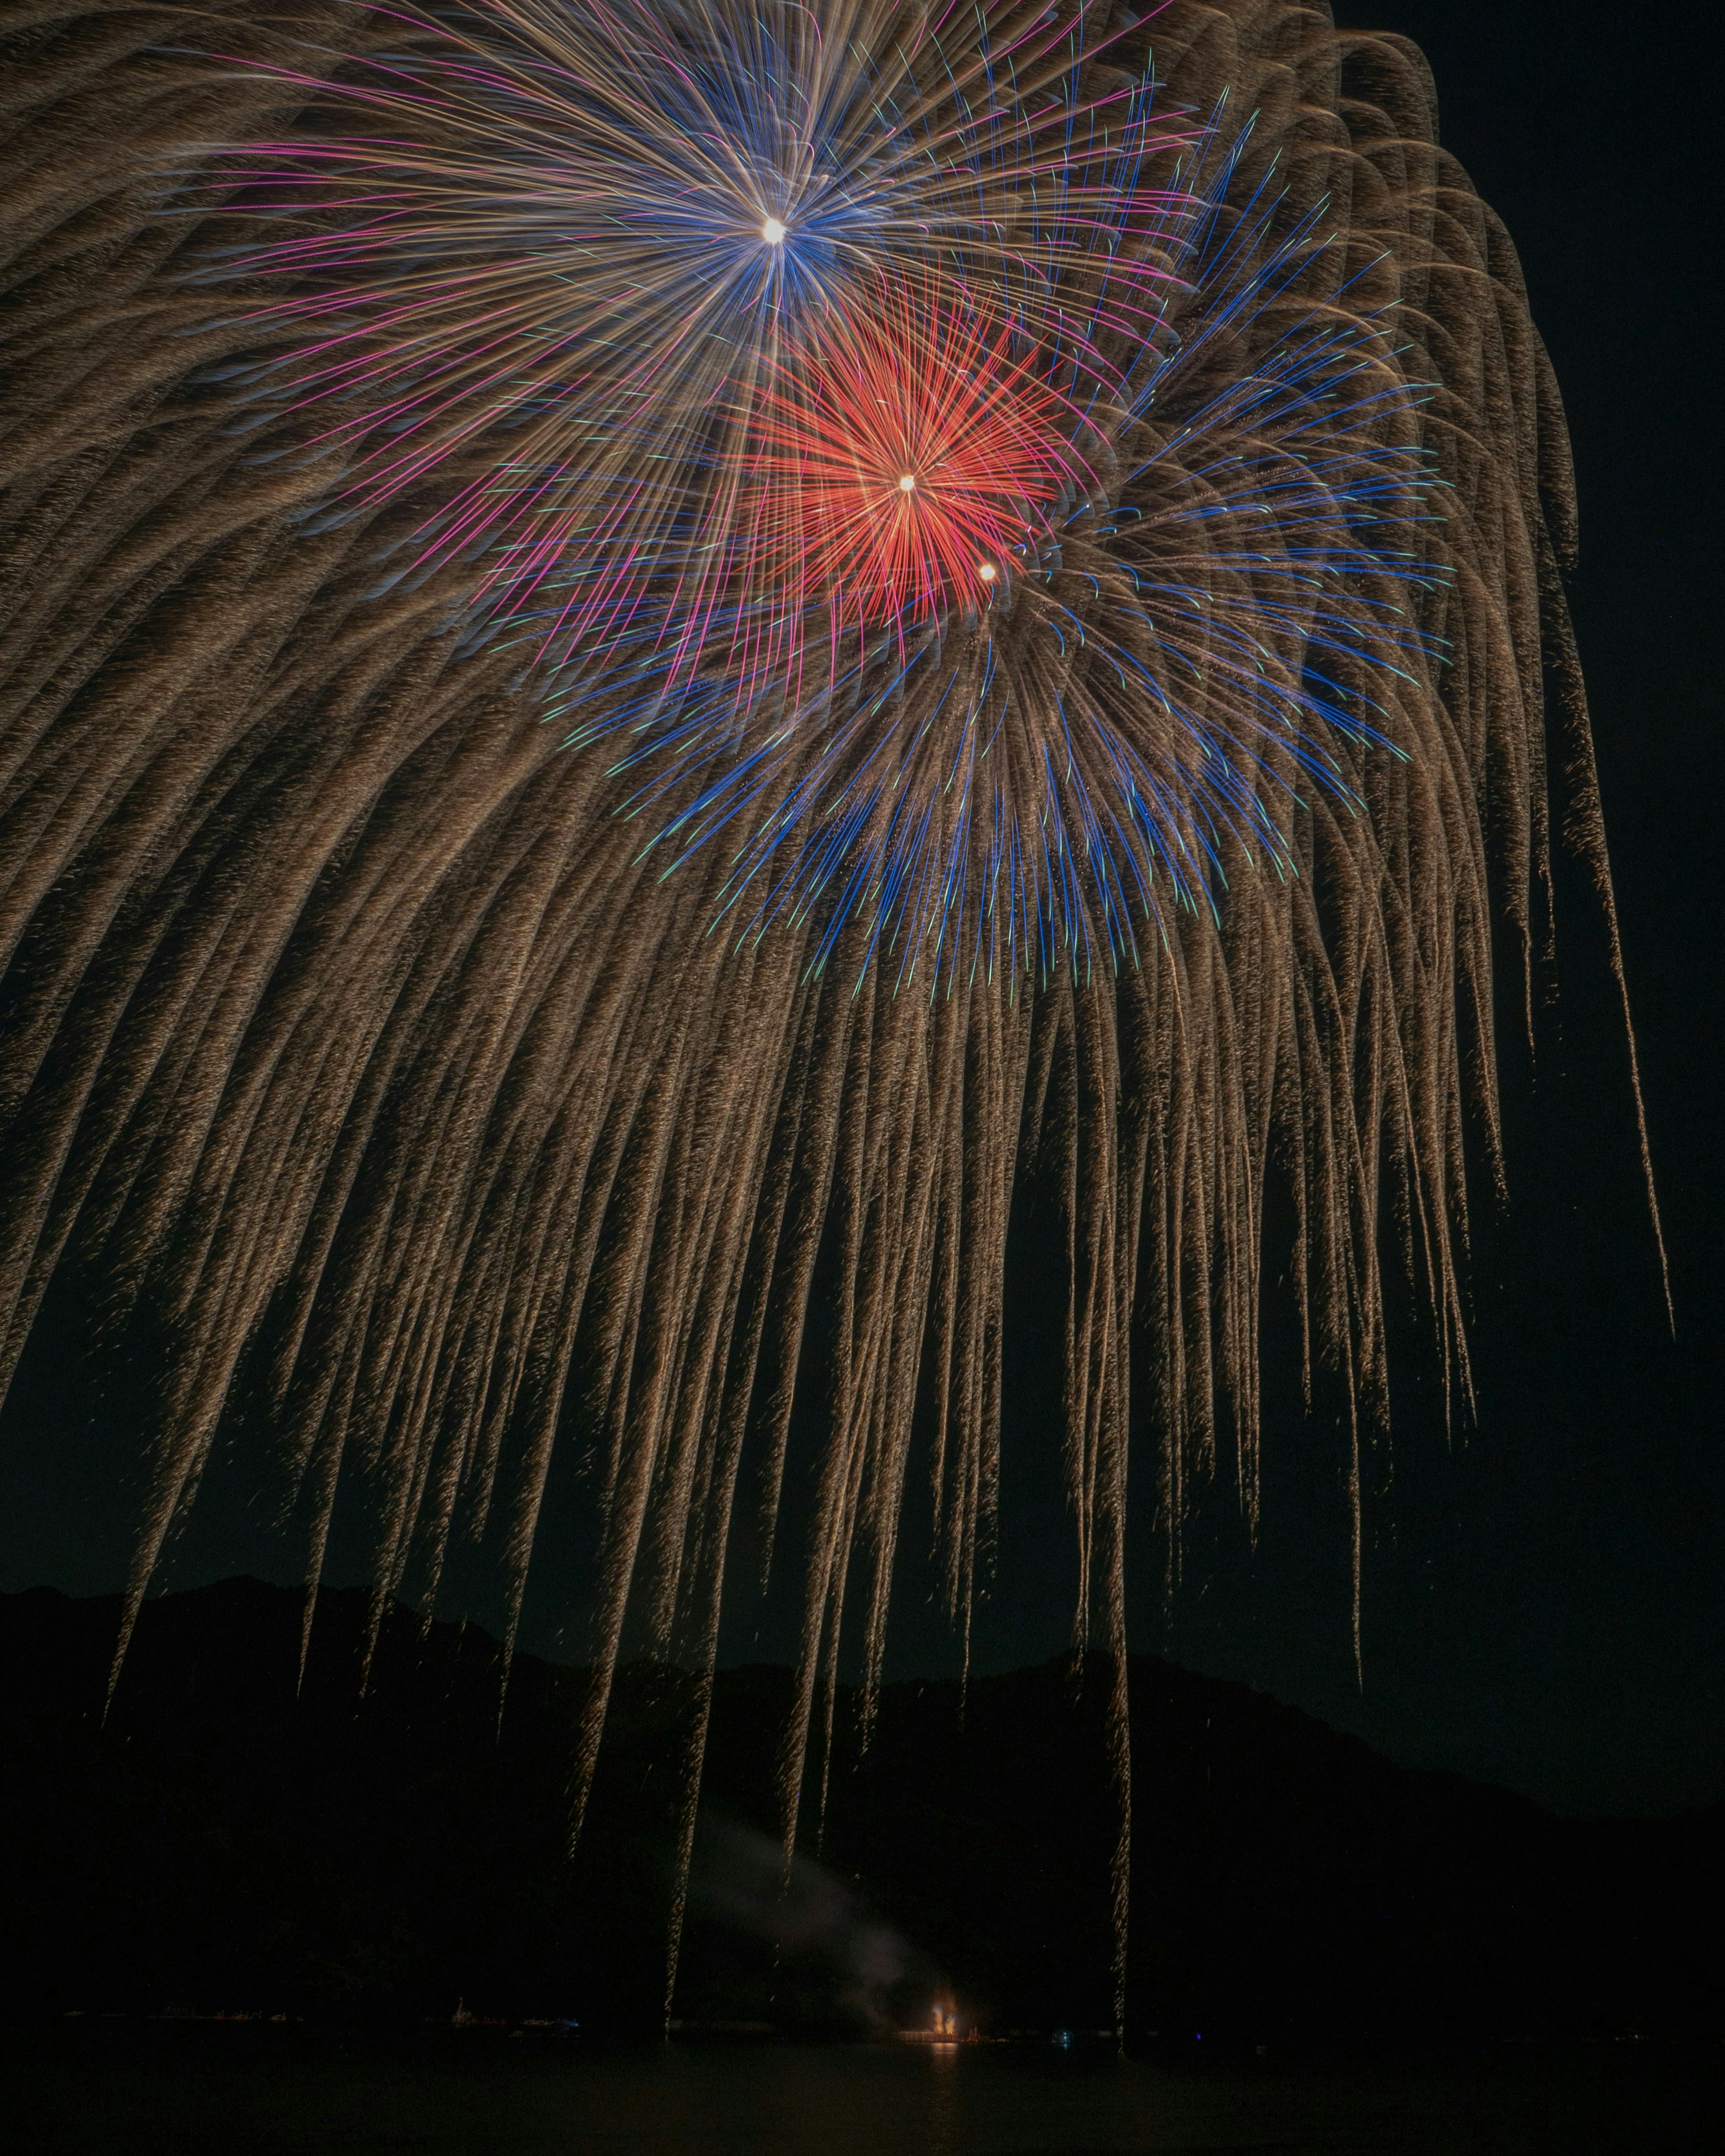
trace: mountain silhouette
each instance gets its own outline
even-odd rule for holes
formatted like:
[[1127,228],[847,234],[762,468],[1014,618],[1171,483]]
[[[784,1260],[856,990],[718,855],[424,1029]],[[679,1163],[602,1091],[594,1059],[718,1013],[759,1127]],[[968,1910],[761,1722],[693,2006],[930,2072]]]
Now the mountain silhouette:
[[[572,1859],[565,1799],[585,1671],[516,1656],[475,1627],[423,1622],[357,1589],[321,1599],[300,1685],[301,1594],[243,1578],[148,1604],[105,1720],[118,1599],[72,1600],[47,1588],[2,1598],[4,2012],[21,2015],[187,2010],[372,2017],[553,2018],[620,2029],[658,2027],[695,1686],[684,1671],[638,1663],[620,1673],[590,1814]],[[1387,2042],[1564,2036],[1716,2038],[1725,2025],[1725,1805],[1666,1820],[1576,1820],[1450,1774],[1412,1772],[1249,1688],[1138,1657],[1132,1666],[1133,1797],[1128,2040]],[[865,1743],[855,1693],[839,1690],[823,1806],[818,1766],[804,1783],[798,1866],[787,1878],[778,1851],[777,1766],[793,1676],[764,1666],[718,1675],[673,2018],[686,2025],[805,2032],[922,2025],[934,1999],[985,2030],[1098,2032],[1113,2024],[1109,1870],[1118,1834],[1101,1671],[1064,1661],[983,1679],[887,1685]]]

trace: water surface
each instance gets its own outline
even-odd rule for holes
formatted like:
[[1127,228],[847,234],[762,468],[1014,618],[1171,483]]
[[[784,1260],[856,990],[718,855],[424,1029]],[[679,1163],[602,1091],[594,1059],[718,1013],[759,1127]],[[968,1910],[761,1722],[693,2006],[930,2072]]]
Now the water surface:
[[490,2030],[334,2039],[286,2028],[87,2025],[5,2038],[7,2142],[23,2156],[1180,2156],[1180,2152],[1378,2152],[1390,2156],[1471,2156],[1505,2150],[1538,2156],[1716,2155],[1725,2145],[1725,2052],[1651,2052],[1630,2046],[1558,2054],[1495,2051],[1420,2062],[1318,2061],[1271,2055],[1173,2061],[999,2048],[680,2045],[624,2051]]

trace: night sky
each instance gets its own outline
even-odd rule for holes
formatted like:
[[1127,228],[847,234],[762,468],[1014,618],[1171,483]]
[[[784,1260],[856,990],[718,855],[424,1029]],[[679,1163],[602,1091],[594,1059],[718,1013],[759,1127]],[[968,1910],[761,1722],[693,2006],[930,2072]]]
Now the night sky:
[[[1368,1468],[1363,1690],[1353,1672],[1342,1434],[1332,1401],[1304,1415],[1279,1301],[1266,1332],[1266,1507],[1255,1551],[1224,1486],[1200,1503],[1172,1599],[1153,1517],[1150,1450],[1137,1469],[1132,1645],[1210,1673],[1246,1680],[1414,1764],[1452,1768],[1574,1811],[1666,1811],[1725,1796],[1725,1464],[1722,1464],[1719,1058],[1725,916],[1713,828],[1725,773],[1717,660],[1725,611],[1719,540],[1717,68],[1704,59],[1712,11],[1528,7],[1494,0],[1386,0],[1339,17],[1415,38],[1437,74],[1443,138],[1510,228],[1566,399],[1578,469],[1583,557],[1570,593],[1588,680],[1678,1319],[1670,1337],[1640,1178],[1626,1060],[1597,916],[1579,878],[1559,886],[1559,998],[1540,1013],[1535,1063],[1517,1043],[1509,997],[1499,1019],[1512,1199],[1502,1213],[1480,1191],[1471,1281],[1478,1412],[1445,1431],[1435,1356],[1409,1317],[1399,1328],[1393,1445],[1376,1447]],[[120,1584],[141,1485],[133,1394],[92,1372],[85,1348],[99,1314],[61,1306],[32,1352],[0,1429],[0,1585],[110,1593]],[[1071,1540],[1039,1389],[1035,1282],[1020,1265],[998,1570],[976,1640],[979,1666],[999,1669],[1050,1656],[1070,1637]],[[292,1579],[297,1545],[269,1525],[276,1496],[244,1434],[220,1460],[162,1584],[184,1587],[242,1570]],[[583,1505],[572,1458],[548,1509],[521,1644],[578,1657]],[[918,1566],[916,1514],[907,1517],[891,1675],[952,1669],[957,1655]],[[737,1597],[731,1657],[788,1657],[795,1576],[761,1609]],[[480,1568],[455,1576],[454,1600],[495,1623],[492,1590]],[[334,1575],[355,1576],[357,1526]]]

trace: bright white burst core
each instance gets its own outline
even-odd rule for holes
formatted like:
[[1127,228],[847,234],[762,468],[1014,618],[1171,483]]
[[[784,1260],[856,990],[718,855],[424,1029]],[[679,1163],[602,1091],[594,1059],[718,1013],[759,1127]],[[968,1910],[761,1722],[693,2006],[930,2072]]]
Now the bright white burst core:
[[899,485],[901,490],[907,494],[913,492],[916,487],[916,483],[913,475],[905,474],[900,479]]
[[787,228],[779,219],[769,217],[764,222],[762,228],[762,237],[768,244],[775,245],[780,244],[787,236]]
[[992,564],[985,562],[980,565],[978,572],[981,579],[986,583],[995,580],[997,573],[995,567]]

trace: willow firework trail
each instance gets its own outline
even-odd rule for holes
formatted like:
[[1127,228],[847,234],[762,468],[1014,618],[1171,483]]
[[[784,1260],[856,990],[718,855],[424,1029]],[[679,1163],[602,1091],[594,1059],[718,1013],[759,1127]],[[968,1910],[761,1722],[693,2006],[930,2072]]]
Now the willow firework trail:
[[[876,1685],[907,1484],[930,1476],[945,1598],[966,1643],[999,1484],[1004,1274],[1014,1208],[1030,1190],[1060,1250],[1065,1460],[1081,1578],[1077,1634],[1111,1650],[1123,1748],[1128,1402],[1149,1431],[1172,1566],[1193,1478],[1225,1471],[1257,1507],[1259,1315],[1267,1179],[1286,1182],[1307,1361],[1332,1365],[1353,1407],[1356,1564],[1368,1437],[1385,1409],[1384,1259],[1404,1257],[1459,1386],[1467,1156],[1497,1173],[1492,937],[1506,927],[1533,976],[1556,828],[1611,896],[1561,572],[1574,542],[1562,412],[1502,230],[1440,149],[1420,55],[1284,0],[1179,1],[1136,26],[1091,8],[639,4],[566,15],[491,4],[437,23],[315,0],[284,18],[36,0],[9,31],[4,520],[0,1313],[9,1373],[50,1294],[102,1311],[101,1353],[148,1356],[153,1453],[127,1623],[225,1425],[286,1453],[316,1586],[339,1491],[359,1494],[380,1590],[434,1598],[458,1531],[490,1538],[517,1612],[556,1449],[583,1451],[603,1511],[578,1813],[625,1647],[715,1665],[737,1508],[757,1510],[769,1565],[802,1567],[804,1638],[782,1781],[788,1841],[843,1645]],[[962,483],[879,501],[930,426]],[[611,149],[563,172],[546,147],[611,114]],[[807,1535],[774,1537],[789,1475],[817,1492]],[[705,1740],[702,1706],[689,1734],[685,1853]],[[476,293],[498,320],[489,359],[471,341]],[[714,222],[722,182],[759,228]]]

